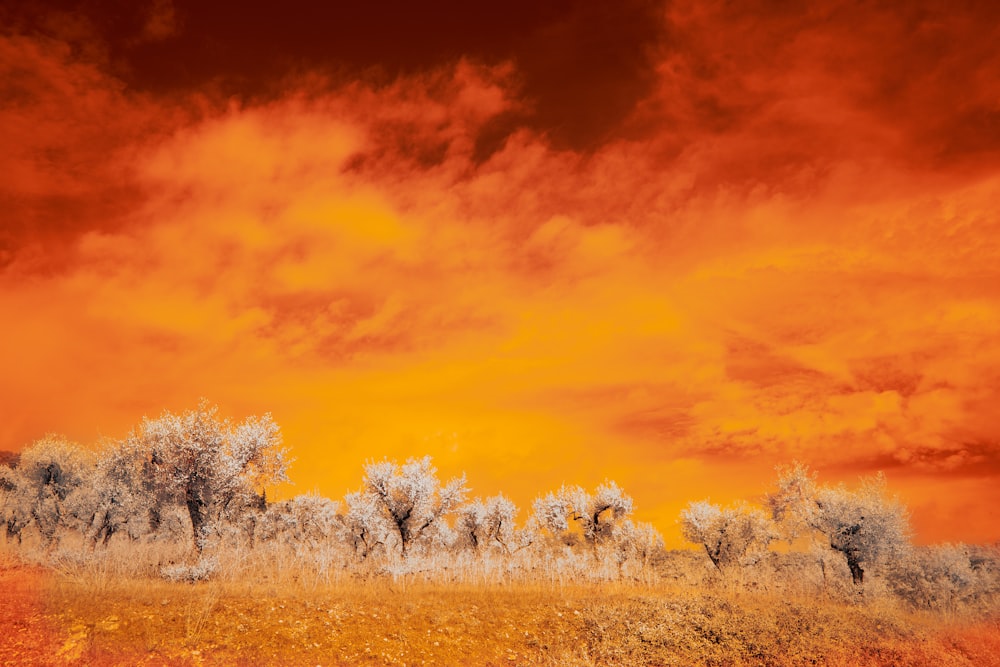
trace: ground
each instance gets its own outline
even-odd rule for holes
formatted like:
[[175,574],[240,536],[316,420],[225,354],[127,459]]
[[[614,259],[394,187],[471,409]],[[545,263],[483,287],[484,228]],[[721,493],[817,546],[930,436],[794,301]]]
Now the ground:
[[473,587],[344,581],[333,586],[270,588],[249,582],[181,584],[150,580],[77,579],[18,565],[0,567],[0,665],[491,665],[714,665],[977,665],[1000,665],[1000,623],[916,614],[874,601],[854,604],[772,598],[758,594],[716,591],[701,593],[615,586]]

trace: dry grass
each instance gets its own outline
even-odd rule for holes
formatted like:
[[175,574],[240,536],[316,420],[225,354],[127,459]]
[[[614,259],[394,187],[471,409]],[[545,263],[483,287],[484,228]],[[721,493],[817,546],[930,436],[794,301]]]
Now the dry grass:
[[912,612],[873,585],[864,597],[849,588],[826,588],[821,596],[800,571],[797,586],[761,586],[755,581],[720,580],[697,554],[674,553],[641,582],[572,583],[565,577],[533,583],[467,568],[436,580],[421,571],[393,575],[346,568],[320,553],[303,560],[303,554],[283,549],[229,550],[211,581],[173,584],[159,576],[163,565],[190,563],[190,553],[167,544],[144,544],[121,541],[94,553],[72,545],[37,556],[44,569],[25,563],[24,553],[0,549],[0,589],[3,593],[0,665],[602,665],[767,666],[1000,665],[1000,627],[994,603],[991,613]]
[[1000,627],[981,620],[975,625],[953,621],[943,626],[935,616],[908,613],[881,603],[843,604],[754,594],[622,586],[509,586],[475,587],[345,581],[326,587],[217,581],[182,585],[151,579],[104,581],[96,588],[81,578],[40,574],[24,567],[4,570],[7,582],[34,576],[34,623],[45,641],[23,644],[35,661],[18,662],[9,651],[4,664],[157,665],[769,665],[1000,665]]

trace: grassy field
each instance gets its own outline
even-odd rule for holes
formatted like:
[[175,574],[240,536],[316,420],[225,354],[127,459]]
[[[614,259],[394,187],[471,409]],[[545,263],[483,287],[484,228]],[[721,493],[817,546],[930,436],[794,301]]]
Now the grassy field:
[[159,580],[66,576],[8,562],[0,566],[0,585],[5,603],[0,612],[0,665],[686,665],[1000,665],[1000,625],[995,621],[906,612],[884,601],[835,602],[808,598],[793,599],[743,591],[613,585],[469,587],[381,582],[341,582],[333,586],[307,587],[239,582],[171,583]]

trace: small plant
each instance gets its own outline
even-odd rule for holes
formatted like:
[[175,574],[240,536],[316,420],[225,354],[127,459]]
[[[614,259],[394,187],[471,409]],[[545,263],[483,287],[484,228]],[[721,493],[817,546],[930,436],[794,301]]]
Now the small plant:
[[181,564],[171,564],[161,567],[160,572],[161,576],[168,581],[193,583],[210,579],[219,571],[219,561],[217,557],[203,556],[193,565]]

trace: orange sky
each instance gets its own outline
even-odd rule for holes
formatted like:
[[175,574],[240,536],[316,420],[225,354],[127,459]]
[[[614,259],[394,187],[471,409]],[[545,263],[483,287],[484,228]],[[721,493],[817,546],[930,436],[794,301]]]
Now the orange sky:
[[33,3],[0,13],[0,364],[0,449],[16,449],[51,431],[88,443],[122,435],[144,415],[191,408],[204,395],[232,417],[271,411],[296,459],[290,493],[315,489],[337,498],[358,485],[365,459],[431,454],[444,475],[466,470],[475,494],[506,492],[522,505],[565,482],[594,486],[610,476],[635,497],[640,519],[653,521],[677,544],[676,515],[687,500],[753,498],[768,489],[775,463],[804,460],[833,482],[882,469],[912,509],[918,541],[1000,541],[1000,213],[1000,8],[993,3],[798,3],[677,1],[515,3],[487,10],[446,0],[344,9],[294,0],[275,14],[199,8],[197,2],[108,3],[83,0]]

